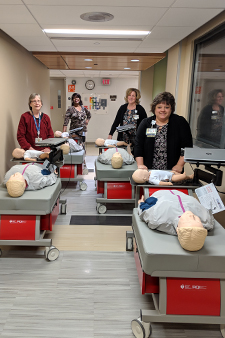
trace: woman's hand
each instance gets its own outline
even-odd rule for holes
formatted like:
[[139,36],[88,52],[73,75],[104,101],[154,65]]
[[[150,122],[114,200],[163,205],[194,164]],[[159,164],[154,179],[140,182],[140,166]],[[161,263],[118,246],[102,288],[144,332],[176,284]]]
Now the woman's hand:
[[108,135],[107,139],[112,139],[112,135]]
[[177,163],[172,169],[172,171],[179,172],[177,173],[182,173],[183,169],[183,166]]
[[148,168],[144,165],[138,165],[138,169],[148,170]]

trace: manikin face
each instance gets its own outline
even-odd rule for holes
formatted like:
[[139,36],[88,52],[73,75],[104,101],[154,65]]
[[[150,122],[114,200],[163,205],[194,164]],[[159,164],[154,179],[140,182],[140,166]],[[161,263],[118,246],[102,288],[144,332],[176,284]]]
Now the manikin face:
[[30,105],[32,109],[33,112],[39,112],[42,106],[41,99],[37,94],[34,99],[31,100]]
[[13,180],[17,181],[21,181],[24,182],[25,185],[25,180],[22,174],[18,172],[10,176],[9,180],[7,181],[13,181]]
[[146,170],[141,169],[137,169],[133,174],[132,176],[133,180],[137,183],[144,183],[148,181],[149,179],[150,173],[152,173]]
[[203,228],[202,222],[201,221],[199,217],[195,215],[190,211],[187,211],[180,217],[177,228],[188,227],[198,227]]
[[164,123],[167,123],[171,114],[171,105],[166,104],[166,102],[162,102],[162,103],[156,105],[155,110],[156,121]]
[[133,90],[128,96],[127,98],[128,102],[128,104],[134,104],[136,100],[136,94]]
[[97,146],[103,146],[105,141],[104,139],[100,138],[98,138],[95,142]]
[[223,94],[220,92],[219,92],[216,97],[215,99],[215,103],[219,105],[221,105],[223,100]]

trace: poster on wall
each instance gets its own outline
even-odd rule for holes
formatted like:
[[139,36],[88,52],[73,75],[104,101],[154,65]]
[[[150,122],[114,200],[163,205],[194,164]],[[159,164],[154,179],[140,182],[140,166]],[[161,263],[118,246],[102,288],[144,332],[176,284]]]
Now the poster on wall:
[[108,106],[109,98],[109,94],[93,94],[89,95],[87,94],[82,94],[82,98],[83,104],[91,113],[100,114],[107,114],[108,112]]

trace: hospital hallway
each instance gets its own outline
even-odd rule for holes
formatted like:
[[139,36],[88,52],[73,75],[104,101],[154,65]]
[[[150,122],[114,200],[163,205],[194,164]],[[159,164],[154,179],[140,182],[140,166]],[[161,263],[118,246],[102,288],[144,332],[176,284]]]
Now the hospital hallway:
[[[84,176],[84,180],[87,185],[87,190],[81,191],[77,182],[63,182],[61,198],[67,199],[67,214],[59,215],[52,231],[47,234],[45,238],[52,238],[53,245],[59,249],[60,253],[58,260],[50,262],[44,258],[44,248],[32,247],[2,247],[2,254],[0,261],[0,337],[53,338],[132,338],[131,321],[139,317],[140,309],[155,309],[151,295],[142,295],[140,288],[133,252],[126,251],[126,231],[132,229],[130,225],[124,225],[123,218],[127,221],[131,220],[132,206],[109,205],[105,215],[98,215],[96,208],[96,192],[94,176],[94,162],[98,154],[98,149],[91,144],[87,144],[86,163],[90,173]],[[179,338],[222,338],[219,325],[163,323],[152,323],[152,338],[174,337]],[[104,218],[100,224],[90,224],[92,219],[99,223],[99,217]],[[118,225],[111,225],[109,220],[117,219]],[[78,221],[79,225],[75,223],[74,219]]]

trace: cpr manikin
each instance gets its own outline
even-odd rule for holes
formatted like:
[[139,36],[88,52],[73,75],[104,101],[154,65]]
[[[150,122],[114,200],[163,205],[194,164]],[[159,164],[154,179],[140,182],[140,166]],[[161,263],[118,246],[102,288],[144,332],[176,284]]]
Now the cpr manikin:
[[33,164],[17,165],[13,166],[5,175],[3,183],[6,187],[8,192],[11,197],[18,197],[22,196],[25,190],[38,190],[48,186],[52,185],[56,182],[57,178],[57,174],[53,173],[43,174],[45,172],[42,164],[31,163]]
[[21,159],[22,158],[25,160],[34,162],[38,160],[36,159],[42,159],[42,160],[50,158],[49,157],[49,152],[45,152],[36,150],[29,150],[25,151],[24,149],[19,148],[15,148],[12,153],[12,156],[17,159]]
[[74,140],[70,138],[69,137],[69,133],[67,132],[56,131],[54,134],[55,137],[59,137],[66,138],[67,140],[67,142],[60,146],[60,148],[63,152],[64,155],[74,152],[77,152],[83,150],[83,147],[80,145]]
[[100,147],[103,146],[107,147],[111,148],[109,147],[124,146],[128,146],[128,143],[124,142],[125,141],[120,141],[109,139],[103,140],[105,139],[99,138],[97,138],[95,142],[96,145]]
[[114,169],[118,169],[122,167],[123,163],[123,159],[122,156],[119,152],[115,152],[112,157],[111,160],[111,164]]
[[178,224],[176,231],[177,231],[178,239],[181,245],[185,250],[192,251],[196,251],[200,250],[203,246],[207,235],[207,230],[204,228],[202,223],[199,217],[195,215],[190,211],[186,211],[180,218]]
[[144,169],[138,169],[133,173],[132,177],[135,182],[141,184],[147,182],[148,182],[155,185],[173,185],[172,181],[173,182],[180,182],[184,180],[193,179],[194,175],[186,175],[186,173],[181,174],[177,172],[173,171],[159,170],[153,170],[149,171]]
[[141,220],[143,220],[148,226],[151,229],[157,230],[172,235],[177,235],[180,243],[183,248],[190,251],[200,250],[204,243],[205,238],[207,235],[207,231],[213,229],[214,223],[214,219],[211,212],[201,205],[196,198],[185,194],[178,190],[160,189],[152,194],[151,196],[144,201],[144,196],[139,200],[138,211]]

